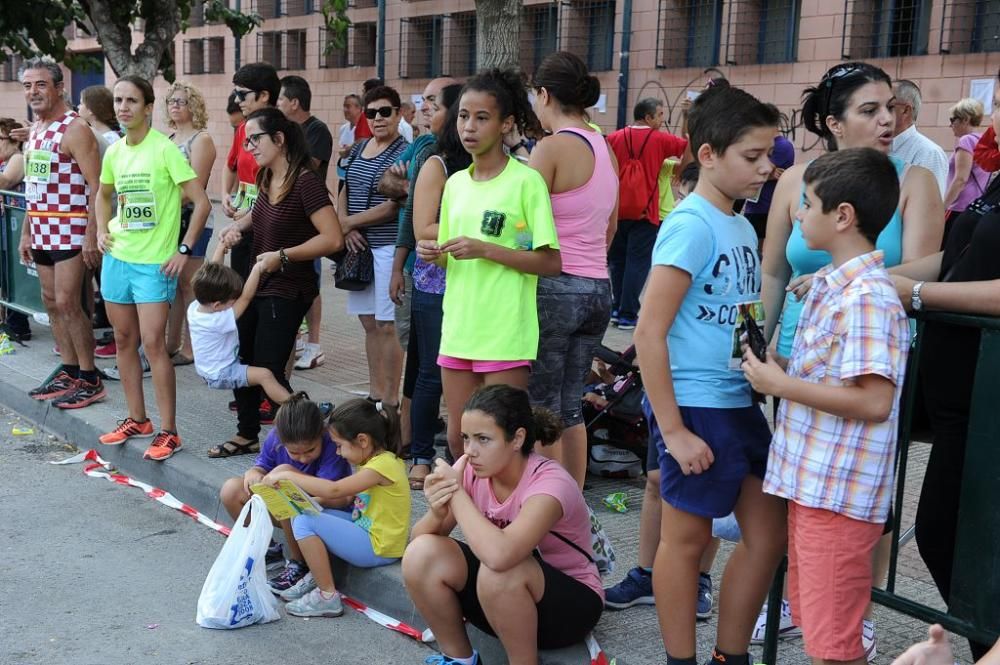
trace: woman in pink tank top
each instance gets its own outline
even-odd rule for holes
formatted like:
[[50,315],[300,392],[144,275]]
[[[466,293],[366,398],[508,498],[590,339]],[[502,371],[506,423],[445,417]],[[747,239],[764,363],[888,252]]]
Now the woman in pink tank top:
[[618,165],[602,134],[587,121],[585,109],[599,101],[600,85],[577,55],[559,51],[544,58],[534,75],[535,111],[544,129],[553,133],[537,145],[528,164],[540,172],[548,184],[563,263],[561,276],[539,278],[537,294],[540,339],[537,358],[533,365],[529,391],[533,402],[560,415],[565,429],[561,441],[554,446],[552,457],[560,461],[582,488],[586,471],[587,443],[581,408],[584,381],[609,322],[612,302],[607,265],[607,249],[617,224]]

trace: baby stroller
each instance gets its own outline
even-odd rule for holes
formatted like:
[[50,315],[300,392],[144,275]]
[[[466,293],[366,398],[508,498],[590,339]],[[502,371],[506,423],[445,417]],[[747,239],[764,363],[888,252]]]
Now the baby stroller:
[[643,387],[639,368],[635,363],[636,351],[633,345],[620,354],[604,346],[599,346],[595,354],[597,359],[605,364],[607,371],[599,378],[599,382],[587,386],[583,401],[583,415],[588,438],[588,448],[598,445],[611,446],[633,453],[639,460],[644,473],[646,464],[648,440],[648,428],[641,406]]

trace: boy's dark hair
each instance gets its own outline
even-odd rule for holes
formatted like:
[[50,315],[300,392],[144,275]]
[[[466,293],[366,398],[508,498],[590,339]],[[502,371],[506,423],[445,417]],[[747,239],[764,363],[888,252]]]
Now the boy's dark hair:
[[699,178],[700,168],[699,164],[695,161],[687,165],[681,173],[679,179],[680,184],[688,184],[693,185],[697,184],[698,178]]
[[882,82],[891,87],[892,83],[891,79],[885,71],[871,64],[860,62],[849,62],[836,65],[826,72],[819,84],[815,87],[806,88],[803,92],[802,117],[803,128],[823,138],[829,151],[837,150],[836,140],[826,123],[826,118],[830,116],[842,120],[850,104],[851,98],[857,89],[871,82]]
[[362,108],[365,109],[373,102],[380,100],[387,100],[395,110],[401,108],[401,99],[397,91],[393,87],[383,85],[371,89],[365,93],[363,101]]
[[267,92],[269,96],[267,102],[271,107],[276,105],[281,85],[275,67],[268,63],[252,63],[242,66],[233,76],[232,80],[233,84],[247,88],[258,93]]
[[537,440],[544,446],[553,444],[562,435],[563,427],[560,418],[546,408],[532,407],[527,391],[504,384],[495,384],[481,388],[475,392],[466,404],[464,411],[479,411],[491,417],[504,432],[508,441],[513,439],[518,429],[525,428],[525,439],[520,452],[526,457],[531,453]]
[[198,270],[192,278],[192,285],[195,298],[201,305],[209,305],[216,302],[226,302],[239,298],[243,289],[243,280],[236,271],[220,263],[205,263]]
[[235,93],[230,93],[227,102],[226,112],[228,116],[229,115],[242,112],[238,101],[237,101]]
[[822,207],[823,214],[828,213],[843,203],[849,203],[855,210],[858,230],[874,245],[898,207],[899,191],[899,178],[895,167],[887,155],[872,148],[855,148],[826,153],[809,164],[803,176],[804,185],[811,186]]
[[309,84],[303,77],[295,75],[290,75],[281,78],[280,83],[285,97],[291,100],[298,100],[300,108],[304,111],[309,112],[310,110],[312,94]]
[[137,87],[143,95],[144,105],[150,105],[155,103],[155,95],[153,87],[147,80],[137,75],[126,75],[117,79],[115,85],[122,82],[127,82]]
[[287,401],[281,405],[275,416],[275,426],[278,438],[282,445],[310,442],[322,437],[324,429],[324,418],[317,404],[311,401],[305,392],[298,392],[291,395]]
[[462,95],[469,91],[485,92],[496,99],[501,119],[512,116],[519,131],[523,134],[540,126],[531,105],[522,75],[518,70],[510,69],[490,68],[481,71],[467,81],[462,88]]
[[655,116],[658,108],[663,106],[663,102],[657,98],[651,97],[639,100],[636,104],[633,111],[633,117],[634,121],[642,121],[648,116]]
[[697,158],[697,153],[702,145],[708,144],[716,155],[722,155],[729,147],[737,142],[750,130],[761,127],[779,127],[779,115],[776,109],[761,102],[757,98],[738,88],[727,86],[716,86],[703,91],[691,105],[688,120],[688,132],[692,154]]
[[357,398],[348,401],[334,409],[327,421],[327,425],[342,436],[353,441],[362,433],[367,434],[372,440],[376,449],[387,450],[398,456],[402,450],[399,417],[394,407],[387,407],[379,403],[374,403],[362,398]]

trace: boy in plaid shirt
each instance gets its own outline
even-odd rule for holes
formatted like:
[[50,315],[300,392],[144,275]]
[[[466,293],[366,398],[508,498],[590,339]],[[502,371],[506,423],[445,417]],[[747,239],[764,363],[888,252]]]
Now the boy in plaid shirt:
[[887,520],[891,499],[899,404],[910,338],[908,320],[874,243],[898,206],[898,176],[888,157],[872,148],[836,151],[818,158],[804,171],[805,198],[797,217],[809,248],[828,251],[833,262],[816,273],[799,322],[786,375],[783,359],[770,357],[763,363],[746,349],[742,368],[755,390],[781,398],[763,491],[788,499],[789,598],[795,623],[803,629],[806,651],[815,663],[849,662],[864,665],[866,661],[861,637],[862,619],[870,598],[872,553]]

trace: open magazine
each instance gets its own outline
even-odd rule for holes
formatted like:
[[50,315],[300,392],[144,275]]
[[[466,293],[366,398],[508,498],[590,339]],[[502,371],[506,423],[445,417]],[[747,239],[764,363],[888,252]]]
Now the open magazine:
[[277,520],[286,520],[304,514],[318,514],[324,509],[309,495],[292,481],[285,479],[278,482],[276,486],[257,483],[250,486],[251,492],[260,496],[264,501],[270,514]]

